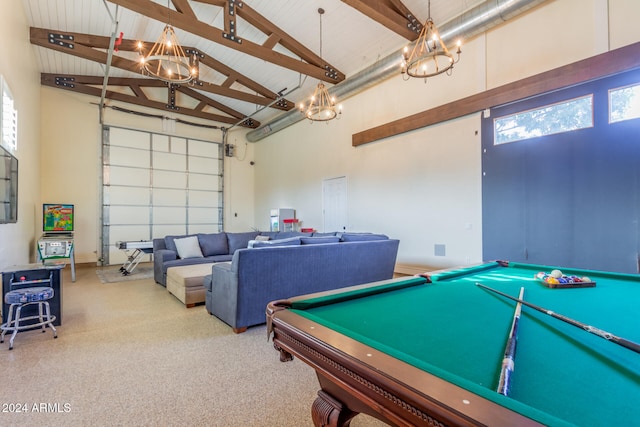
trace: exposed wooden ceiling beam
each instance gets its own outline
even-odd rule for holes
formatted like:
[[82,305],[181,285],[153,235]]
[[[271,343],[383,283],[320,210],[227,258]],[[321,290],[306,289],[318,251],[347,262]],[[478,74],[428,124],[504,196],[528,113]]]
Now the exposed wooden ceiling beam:
[[[277,103],[272,102],[278,98],[277,94],[221,63],[205,53],[202,54],[201,63],[228,77],[224,85],[218,85],[204,81],[200,81],[197,88],[204,91],[254,104],[265,106],[271,104],[272,108],[288,111],[295,107],[294,103],[285,99],[281,99]],[[54,50],[100,63],[106,64],[108,56],[104,49],[108,49],[110,41],[109,37],[78,33],[66,32],[37,28],[30,28],[31,43],[45,48]],[[111,66],[135,73],[140,73],[140,66],[139,62],[113,54]],[[119,51],[125,51],[136,52],[138,48],[136,40],[123,39],[119,47]],[[243,85],[259,95],[229,88],[234,82]],[[61,43],[52,43],[51,34],[62,36],[53,38]],[[187,49],[196,50],[190,47],[183,47]],[[145,45],[153,45],[145,41]]]
[[376,1],[362,0],[340,0],[354,8],[365,15],[410,41],[416,40],[421,30],[422,25],[411,11],[403,4],[401,0],[380,0]]
[[[269,36],[273,33],[277,33],[281,38],[280,43],[300,58],[295,58],[275,51],[268,47],[262,46],[242,38],[242,34],[235,34],[235,38],[222,30],[214,27],[188,15],[160,5],[150,0],[109,0],[110,2],[161,22],[166,22],[168,18],[173,26],[204,38],[208,40],[294,71],[332,83],[337,83],[345,79],[345,75],[323,60],[265,18],[254,11],[244,2],[233,1],[234,12]],[[217,0],[197,0],[203,3],[220,6],[221,2]],[[229,12],[230,1],[224,1],[225,13]],[[322,64],[334,70],[334,73],[327,73]]]
[[[140,78],[132,79],[126,78],[109,78],[108,86],[117,86],[130,88],[134,95],[127,94],[107,89],[105,98],[164,111],[177,112],[181,114],[223,123],[234,124],[246,117],[242,114],[231,109],[183,85],[169,85],[163,81]],[[94,96],[101,97],[101,90],[98,86],[103,85],[103,77],[96,76],[66,75],[51,74],[43,73],[41,77],[41,85],[53,87]],[[166,87],[169,91],[172,89],[192,98],[200,101],[195,108],[188,108],[174,104],[170,101],[166,102],[155,101],[147,97],[141,86],[154,87]],[[261,123],[249,118],[241,126],[251,128],[257,128]],[[228,114],[228,116],[203,111],[207,106]]]
[[177,11],[181,13],[194,19],[196,19],[196,15],[195,14],[191,8],[188,2],[188,0],[171,0],[173,4]]

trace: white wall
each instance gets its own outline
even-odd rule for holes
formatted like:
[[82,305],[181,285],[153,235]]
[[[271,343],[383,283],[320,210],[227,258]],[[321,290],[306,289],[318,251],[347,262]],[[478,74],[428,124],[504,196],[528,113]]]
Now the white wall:
[[[640,2],[632,0],[557,0],[548,2],[464,44],[462,58],[451,77],[441,76],[429,79],[426,84],[421,80],[403,81],[400,75],[343,102],[344,112],[341,120],[328,125],[300,122],[255,143],[256,170],[255,225],[262,229],[268,227],[268,209],[282,206],[296,208],[304,226],[322,229],[321,182],[326,178],[347,175],[350,230],[380,232],[401,240],[398,258],[399,271],[413,272],[428,268],[442,268],[482,261],[480,115],[476,114],[354,148],[350,145],[352,134],[485,90],[614,49],[640,40],[640,34],[630,16],[640,16]],[[445,244],[446,256],[435,256],[433,247],[438,244]]]
[[38,67],[28,37],[28,24],[22,8],[22,1],[7,1],[2,3],[2,12],[0,16],[0,38],[3,42],[0,51],[0,72],[10,87],[18,114],[17,150],[14,154],[19,162],[18,205],[18,221],[14,224],[0,224],[0,269],[7,266],[26,264],[35,259],[35,247],[38,234],[36,228],[36,211],[39,205],[41,171],[39,159],[40,143],[39,77]]

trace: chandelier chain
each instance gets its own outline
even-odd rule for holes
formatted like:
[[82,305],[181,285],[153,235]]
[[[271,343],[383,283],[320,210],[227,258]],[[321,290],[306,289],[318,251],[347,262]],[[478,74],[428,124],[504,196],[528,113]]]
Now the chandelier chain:
[[324,60],[323,61],[322,36],[323,32],[322,31],[322,16],[324,13],[324,9],[320,8],[318,9],[319,17],[319,34],[320,38],[319,49],[319,53],[321,66],[324,70],[325,67]]

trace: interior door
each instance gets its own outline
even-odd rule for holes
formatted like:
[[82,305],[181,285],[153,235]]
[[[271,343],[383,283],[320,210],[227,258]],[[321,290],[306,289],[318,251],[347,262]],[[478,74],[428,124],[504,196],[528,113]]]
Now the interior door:
[[344,231],[348,228],[347,209],[347,180],[345,176],[323,180],[323,232]]

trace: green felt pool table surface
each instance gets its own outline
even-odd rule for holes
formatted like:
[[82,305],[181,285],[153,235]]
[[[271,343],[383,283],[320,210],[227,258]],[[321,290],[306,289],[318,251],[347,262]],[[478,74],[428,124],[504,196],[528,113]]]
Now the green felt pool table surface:
[[[543,424],[588,426],[640,424],[640,354],[525,306],[520,319],[515,367],[508,397],[496,393],[505,346],[513,318],[515,302],[477,286],[477,282],[516,297],[521,287],[525,287],[524,300],[640,344],[640,277],[634,275],[513,263],[489,263],[484,265],[435,273],[429,276],[430,283],[419,277],[397,280],[382,285],[374,292],[372,288],[311,298],[294,299],[290,311],[490,400]],[[553,289],[545,286],[533,276],[540,271],[548,272],[558,268],[564,273],[590,277],[597,285],[589,288]]]

